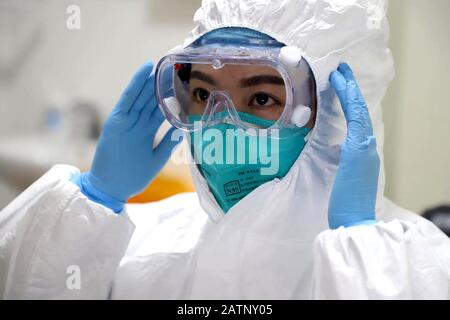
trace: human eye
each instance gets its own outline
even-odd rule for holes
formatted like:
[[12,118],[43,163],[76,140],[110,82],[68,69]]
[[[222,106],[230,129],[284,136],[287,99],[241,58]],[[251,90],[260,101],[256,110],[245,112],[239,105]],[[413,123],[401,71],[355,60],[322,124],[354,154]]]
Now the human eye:
[[203,88],[199,87],[200,88],[195,88],[192,92],[192,98],[193,98],[195,102],[203,102],[207,101],[210,95],[210,92],[207,90]]
[[280,104],[279,100],[266,93],[263,92],[254,94],[250,101],[249,106],[252,107],[262,107],[279,106]]

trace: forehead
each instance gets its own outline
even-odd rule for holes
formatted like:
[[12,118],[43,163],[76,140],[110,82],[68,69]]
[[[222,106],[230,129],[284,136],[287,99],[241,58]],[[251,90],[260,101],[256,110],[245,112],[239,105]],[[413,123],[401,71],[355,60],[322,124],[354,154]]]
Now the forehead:
[[266,75],[277,76],[281,77],[280,73],[274,68],[269,66],[247,65],[233,65],[229,64],[219,69],[215,69],[209,64],[192,64],[192,71],[199,71],[208,75],[212,77],[217,80],[221,80],[225,76],[229,81],[230,79],[237,80],[252,77],[260,75]]

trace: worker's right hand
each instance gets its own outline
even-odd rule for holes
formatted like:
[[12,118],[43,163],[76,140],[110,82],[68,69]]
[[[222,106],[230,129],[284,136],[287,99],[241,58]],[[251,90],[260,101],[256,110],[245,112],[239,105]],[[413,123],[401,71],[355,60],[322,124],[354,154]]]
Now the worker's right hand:
[[89,199],[102,204],[117,212],[122,211],[124,204],[129,198],[145,189],[166,163],[173,149],[179,141],[171,141],[172,132],[176,128],[171,128],[156,148],[152,148],[155,135],[164,118],[157,104],[154,85],[154,75],[150,75],[154,65],[149,61],[142,66],[136,73],[106,121],[97,147],[93,163],[90,171],[77,175],[71,179]]

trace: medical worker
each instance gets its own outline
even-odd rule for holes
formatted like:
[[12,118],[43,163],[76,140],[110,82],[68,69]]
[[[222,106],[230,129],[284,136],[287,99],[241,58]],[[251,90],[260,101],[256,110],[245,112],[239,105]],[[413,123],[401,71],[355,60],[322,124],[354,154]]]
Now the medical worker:
[[[382,162],[383,128],[380,103],[393,74],[392,58],[387,46],[388,28],[383,1],[368,0],[338,1],[205,0],[193,18],[196,26],[184,44],[173,49],[155,65],[148,61],[137,71],[105,123],[92,166],[86,173],[67,165],[56,165],[0,212],[0,292],[3,299],[33,298],[94,299],[166,298],[171,299],[450,299],[450,240],[430,222],[397,206],[383,196],[384,174]],[[192,173],[198,192],[177,195],[161,201],[147,204],[126,204],[127,200],[147,186],[170,157],[181,136],[189,146]],[[154,146],[155,134],[165,118],[173,126],[158,145]],[[210,161],[204,155],[235,160],[240,149],[247,161]],[[230,131],[237,144],[230,147]]]

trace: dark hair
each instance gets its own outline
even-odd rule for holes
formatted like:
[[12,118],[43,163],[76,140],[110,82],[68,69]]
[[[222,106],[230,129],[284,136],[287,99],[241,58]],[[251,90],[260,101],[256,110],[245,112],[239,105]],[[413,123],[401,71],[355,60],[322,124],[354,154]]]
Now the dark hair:
[[190,79],[191,72],[192,68],[192,64],[188,63],[183,63],[179,64],[175,64],[175,66],[174,67],[180,80],[183,82],[189,83]]

